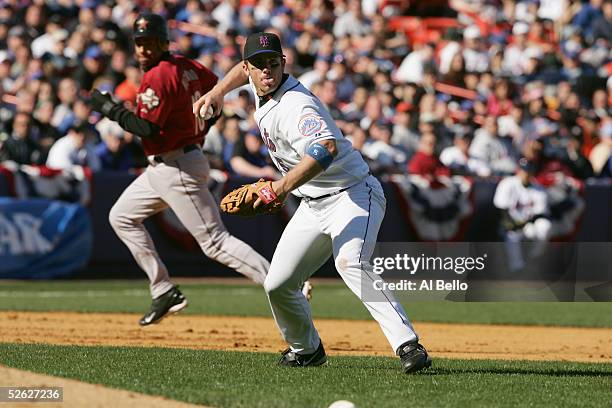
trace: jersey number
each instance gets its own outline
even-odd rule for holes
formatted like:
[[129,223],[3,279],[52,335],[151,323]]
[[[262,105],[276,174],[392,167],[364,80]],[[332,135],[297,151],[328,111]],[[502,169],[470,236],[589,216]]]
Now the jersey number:
[[[205,120],[196,115],[195,118],[195,134],[196,136],[200,134],[205,128],[206,124],[205,125]],[[197,100],[201,97],[200,91],[195,91],[193,95],[192,96],[192,106],[194,105]]]

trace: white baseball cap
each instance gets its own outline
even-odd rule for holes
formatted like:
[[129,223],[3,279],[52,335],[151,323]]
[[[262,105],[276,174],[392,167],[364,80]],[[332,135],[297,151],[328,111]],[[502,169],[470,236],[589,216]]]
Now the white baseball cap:
[[471,25],[464,29],[463,35],[464,39],[475,39],[480,37],[481,36],[481,32],[478,26],[474,25]]
[[512,31],[513,35],[523,35],[528,33],[529,31],[529,26],[527,23],[519,21],[514,24],[513,27]]

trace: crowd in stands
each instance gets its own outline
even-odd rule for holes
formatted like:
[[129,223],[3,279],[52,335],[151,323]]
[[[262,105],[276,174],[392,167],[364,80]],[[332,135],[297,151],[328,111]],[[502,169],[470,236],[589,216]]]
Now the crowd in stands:
[[[528,159],[540,173],[560,171],[578,178],[612,177],[612,120],[609,113],[612,100],[612,0],[345,0],[235,0],[225,1],[205,0],[141,1],[131,0],[0,0],[0,160],[62,168],[83,164],[94,170],[127,170],[147,165],[137,138],[93,113],[87,99],[92,88],[107,91],[130,107],[135,106],[140,73],[133,57],[131,30],[134,18],[146,8],[167,17],[171,27],[171,50],[198,60],[221,77],[240,59],[244,37],[257,31],[274,31],[281,37],[286,56],[286,69],[322,100],[344,133],[369,162],[374,174],[409,173],[430,176],[460,174],[484,177],[515,174],[520,157]],[[204,146],[213,167],[235,174],[257,177],[276,177],[253,119],[254,102],[249,92],[242,88],[227,97],[223,115],[209,132]]]

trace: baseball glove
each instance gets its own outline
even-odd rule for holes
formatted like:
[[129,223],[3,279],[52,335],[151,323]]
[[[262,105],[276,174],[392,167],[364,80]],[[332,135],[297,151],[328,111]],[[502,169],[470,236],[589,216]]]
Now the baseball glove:
[[[227,194],[221,201],[220,206],[221,211],[230,215],[251,216],[262,214],[269,214],[277,212],[281,210],[283,204],[278,198],[272,187],[272,182],[261,179],[256,182],[243,185]],[[255,208],[253,207],[254,203],[259,198],[263,204]]]

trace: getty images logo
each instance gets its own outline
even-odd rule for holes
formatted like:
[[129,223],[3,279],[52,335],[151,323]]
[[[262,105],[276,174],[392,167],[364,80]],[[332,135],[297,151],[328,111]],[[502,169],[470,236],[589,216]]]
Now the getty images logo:
[[480,271],[485,268],[485,262],[487,254],[477,257],[458,257],[426,256],[422,254],[419,256],[410,256],[406,254],[396,254],[395,256],[389,257],[374,257],[372,263],[374,272],[379,275],[387,271],[392,271],[407,272],[412,275],[420,271],[452,271],[460,275],[475,270]]

